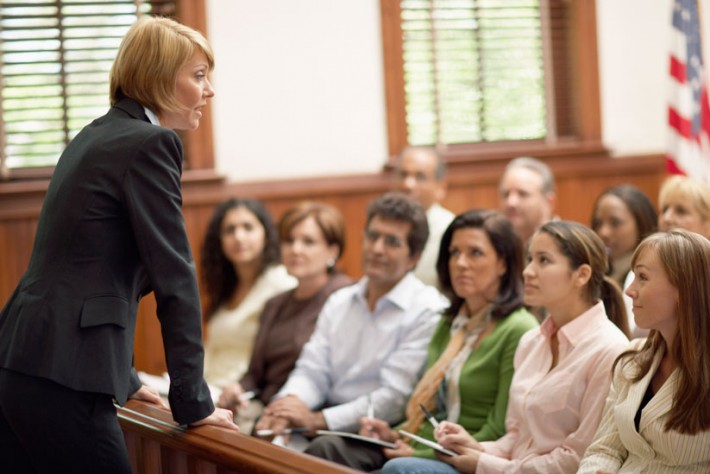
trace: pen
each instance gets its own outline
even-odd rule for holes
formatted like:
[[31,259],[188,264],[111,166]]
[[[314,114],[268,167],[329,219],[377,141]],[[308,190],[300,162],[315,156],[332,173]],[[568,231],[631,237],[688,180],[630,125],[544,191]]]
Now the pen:
[[[298,427],[296,428],[289,428],[285,429],[280,433],[283,435],[287,435],[307,432],[309,430],[304,427]],[[272,436],[276,434],[273,430],[269,429],[263,429],[261,430],[256,430],[256,436]]]
[[420,408],[424,411],[425,416],[428,420],[433,426],[435,428],[437,428],[439,424],[438,422],[433,416],[426,408],[423,404],[419,403]]
[[[368,394],[367,399],[368,406],[367,407],[367,416],[370,420],[374,419],[374,405],[373,403],[371,394]],[[371,424],[368,430],[368,431],[371,435],[372,434],[374,430]]]

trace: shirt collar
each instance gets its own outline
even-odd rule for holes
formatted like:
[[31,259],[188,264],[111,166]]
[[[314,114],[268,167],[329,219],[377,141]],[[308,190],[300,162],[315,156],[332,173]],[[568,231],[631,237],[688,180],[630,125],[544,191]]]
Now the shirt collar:
[[[380,301],[388,301],[397,306],[401,309],[405,310],[413,303],[416,290],[416,277],[409,271],[391,290],[380,298],[376,303],[376,307],[380,306]],[[357,283],[358,287],[356,295],[364,301],[367,301],[366,294],[368,277],[364,277]]]
[[143,107],[146,115],[152,124],[157,125],[161,125],[159,120],[157,116],[153,111],[146,107]]
[[546,338],[550,338],[553,334],[558,333],[558,338],[565,338],[573,346],[583,338],[589,335],[600,322],[608,319],[603,302],[599,302],[571,321],[560,328],[556,328],[549,315],[541,325],[541,332]]

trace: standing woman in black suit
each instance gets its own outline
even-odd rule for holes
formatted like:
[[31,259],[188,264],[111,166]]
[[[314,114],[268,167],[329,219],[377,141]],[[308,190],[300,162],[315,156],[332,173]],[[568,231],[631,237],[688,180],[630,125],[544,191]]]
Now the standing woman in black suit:
[[68,146],[57,163],[41,212],[29,266],[0,315],[0,466],[4,472],[53,472],[130,473],[127,452],[112,400],[122,405],[129,397],[163,405],[156,392],[142,386],[132,365],[137,306],[141,297],[154,291],[171,382],[169,400],[175,421],[185,425],[213,424],[235,429],[231,411],[214,407],[203,375],[203,354],[200,304],[194,265],[181,212],[182,145],[174,130],[196,130],[205,104],[215,94],[207,77],[213,66],[213,53],[204,36],[165,17],[140,19],[124,37],[110,75],[111,110],[84,128]]

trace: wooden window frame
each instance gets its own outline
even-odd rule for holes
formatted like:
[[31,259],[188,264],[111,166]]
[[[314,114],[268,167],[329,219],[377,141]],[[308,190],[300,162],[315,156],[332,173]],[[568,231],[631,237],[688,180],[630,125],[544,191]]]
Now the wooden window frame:
[[[182,140],[184,148],[184,163],[183,168],[188,176],[192,174],[208,179],[213,179],[212,173],[208,172],[214,169],[214,148],[211,110],[209,107],[203,111],[200,127],[196,130],[188,132],[178,132]],[[175,16],[178,21],[202,33],[209,38],[207,30],[207,23],[206,0],[175,0],[176,10]],[[50,178],[54,170],[54,165],[44,167],[22,168],[11,169],[7,180],[12,181],[41,180]],[[0,123],[0,133],[2,133],[4,124]],[[0,139],[0,145],[2,145],[3,135]],[[0,185],[4,177],[0,176]]]
[[[566,80],[570,89],[571,115],[570,119],[575,125],[575,136],[546,140],[532,140],[459,144],[448,145],[442,153],[449,164],[495,160],[506,160],[516,156],[526,155],[540,157],[565,155],[570,156],[591,153],[609,155],[601,142],[601,116],[597,46],[596,0],[563,0],[567,5],[568,34],[566,45],[571,70]],[[380,0],[380,4],[385,82],[385,92],[389,161],[387,165],[391,167],[396,157],[408,144],[406,118],[406,106],[400,0]]]

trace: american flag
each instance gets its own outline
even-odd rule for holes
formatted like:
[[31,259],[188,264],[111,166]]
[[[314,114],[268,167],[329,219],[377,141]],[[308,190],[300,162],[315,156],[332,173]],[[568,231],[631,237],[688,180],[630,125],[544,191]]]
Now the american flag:
[[699,14],[697,0],[674,0],[672,19],[672,32],[670,58],[671,89],[668,113],[670,132],[669,146],[666,161],[668,173],[683,174],[710,183],[710,112],[702,53]]

